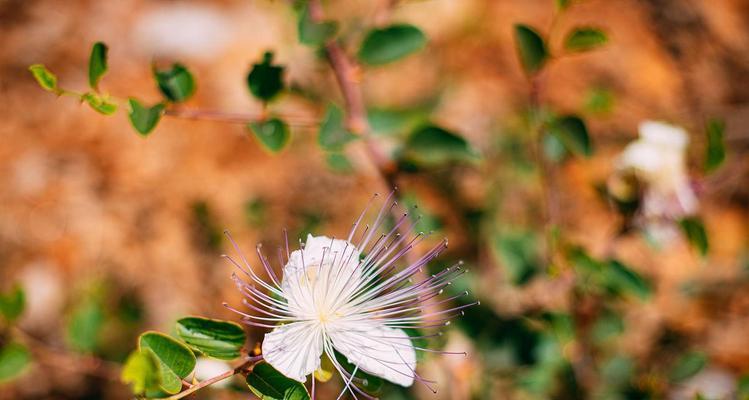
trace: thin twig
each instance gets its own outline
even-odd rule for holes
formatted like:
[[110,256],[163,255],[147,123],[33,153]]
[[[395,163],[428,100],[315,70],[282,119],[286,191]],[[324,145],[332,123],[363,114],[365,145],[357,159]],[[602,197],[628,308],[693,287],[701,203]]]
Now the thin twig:
[[238,374],[244,374],[253,366],[262,359],[262,355],[256,357],[252,357],[242,364],[232,370],[227,371],[219,375],[196,384],[184,391],[166,398],[163,400],[175,400],[180,399],[208,386],[226,379]]
[[[266,119],[262,113],[255,114],[243,113],[232,113],[219,111],[181,108],[171,108],[164,111],[165,116],[184,119],[197,120],[214,121],[230,123],[245,124],[257,122],[261,122]],[[317,120],[300,116],[283,116],[282,118],[291,125],[300,126],[316,126],[319,122]]]

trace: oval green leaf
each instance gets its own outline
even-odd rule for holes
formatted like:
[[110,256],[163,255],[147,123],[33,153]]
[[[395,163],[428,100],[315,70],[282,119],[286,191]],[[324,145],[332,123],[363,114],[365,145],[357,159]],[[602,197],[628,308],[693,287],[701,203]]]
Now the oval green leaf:
[[265,52],[263,58],[263,60],[259,63],[254,64],[252,69],[247,77],[247,81],[248,87],[253,96],[265,102],[268,102],[281,92],[284,86],[282,78],[284,69],[282,66],[273,64],[273,52]]
[[618,294],[632,294],[643,300],[647,300],[652,295],[652,287],[651,283],[636,272],[624,264],[616,260],[610,260],[607,265],[605,280],[610,290]]
[[107,98],[96,93],[88,92],[90,93],[84,93],[81,98],[84,101],[89,104],[92,109],[104,115],[111,115],[116,112],[117,108],[117,104],[113,103]]
[[345,174],[353,172],[354,168],[349,159],[343,154],[334,152],[327,155],[326,158],[326,162],[329,168],[334,171],[343,174]]
[[704,353],[698,352],[690,352],[681,356],[672,367],[669,376],[672,382],[681,382],[695,375],[702,370],[707,363],[708,359]]
[[703,222],[697,217],[688,217],[679,221],[681,227],[683,232],[691,246],[697,250],[701,256],[706,256],[709,249],[709,243],[707,234]]
[[418,129],[410,135],[406,143],[405,151],[406,157],[418,163],[431,166],[457,161],[473,161],[478,159],[478,154],[464,138],[458,135],[433,125],[429,125]]
[[561,141],[566,149],[574,154],[581,156],[588,157],[592,155],[593,149],[590,137],[585,123],[580,117],[573,115],[559,117],[552,125],[551,130]]
[[288,127],[284,122],[276,118],[274,118],[264,122],[253,122],[248,125],[251,130],[263,146],[271,152],[276,153],[283,149],[288,142],[290,137]]
[[169,70],[158,70],[154,67],[153,71],[158,87],[161,92],[169,101],[176,102],[183,102],[193,95],[195,91],[195,82],[193,76],[185,66],[176,62]]
[[139,347],[141,351],[151,351],[157,360],[160,378],[160,386],[166,393],[175,393],[179,392],[182,386],[181,380],[194,370],[196,359],[193,353],[187,346],[168,336],[158,332],[151,331],[141,335],[139,339]]
[[406,24],[398,24],[379,29],[373,29],[366,36],[358,53],[358,58],[364,63],[370,65],[380,65],[392,62],[398,60],[418,51],[425,47],[427,39],[421,30],[414,26]]
[[45,90],[58,94],[62,91],[57,87],[57,77],[42,64],[34,64],[29,67],[29,70],[39,85],[41,87]]
[[22,313],[25,307],[25,293],[22,287],[18,285],[16,285],[6,293],[0,293],[0,314],[9,322],[16,320]]
[[147,107],[143,105],[135,98],[130,98],[129,101],[130,110],[128,114],[129,119],[132,125],[141,136],[147,136],[156,126],[160,119],[165,107],[164,103],[159,103],[151,107]]
[[716,119],[711,119],[706,126],[707,143],[705,161],[705,172],[711,172],[718,168],[722,164],[725,159],[725,151],[724,138],[725,124],[722,120]]
[[188,345],[206,356],[224,360],[232,360],[238,358],[241,354],[240,352],[245,343],[246,337],[245,333],[242,327],[236,323],[211,319],[196,317],[181,318],[177,323],[176,328],[177,333]]
[[67,322],[67,339],[72,348],[80,352],[89,353],[93,352],[98,346],[101,331],[104,321],[104,312],[101,304],[98,299],[92,297],[85,299],[75,306]]
[[606,44],[608,40],[606,33],[600,29],[591,27],[578,27],[568,34],[565,40],[565,49],[572,51],[587,51]]
[[252,371],[247,375],[246,382],[252,392],[262,400],[307,400],[310,398],[304,386],[299,382],[286,377],[276,370],[268,363],[262,362],[254,366]]
[[89,84],[91,88],[96,89],[98,88],[98,84],[101,78],[106,72],[108,68],[107,59],[108,47],[102,42],[98,42],[93,45],[89,60],[89,68],[88,72],[89,76]]
[[526,72],[530,74],[535,73],[543,67],[548,58],[548,51],[544,39],[532,28],[523,24],[515,24],[514,29],[516,46],[519,56],[521,64]]
[[126,384],[129,384],[134,394],[139,395],[144,393],[149,389],[155,389],[158,385],[159,379],[157,362],[152,352],[136,350],[129,355],[123,366],[121,374],[121,381]]
[[303,44],[310,46],[320,46],[324,44],[334,36],[338,29],[338,24],[334,21],[330,21],[316,22],[311,19],[309,14],[308,7],[305,6],[301,11],[299,15],[298,31],[299,41]]
[[23,374],[26,370],[31,360],[31,353],[24,345],[17,343],[9,343],[0,350],[0,383],[7,382],[16,378]]
[[339,151],[349,142],[356,139],[356,135],[351,134],[346,128],[344,124],[344,113],[340,108],[330,103],[328,107],[319,131],[318,142],[323,149],[331,151]]

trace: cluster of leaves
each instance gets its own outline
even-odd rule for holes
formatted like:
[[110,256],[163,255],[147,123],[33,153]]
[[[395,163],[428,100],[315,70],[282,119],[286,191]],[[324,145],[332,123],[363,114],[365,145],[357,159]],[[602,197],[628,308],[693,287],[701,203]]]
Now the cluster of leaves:
[[[138,337],[138,348],[129,355],[123,367],[122,374],[123,382],[130,384],[134,393],[151,399],[183,391],[183,382],[193,373],[197,362],[196,355],[227,361],[248,358],[243,350],[246,340],[244,329],[236,323],[198,317],[186,317],[177,321],[175,329],[178,339],[160,332],[148,331]],[[299,383],[283,376],[267,363],[260,363],[239,366],[233,371],[228,372],[223,378],[242,373],[250,390],[262,399],[289,399],[300,400],[309,399],[306,389]]]

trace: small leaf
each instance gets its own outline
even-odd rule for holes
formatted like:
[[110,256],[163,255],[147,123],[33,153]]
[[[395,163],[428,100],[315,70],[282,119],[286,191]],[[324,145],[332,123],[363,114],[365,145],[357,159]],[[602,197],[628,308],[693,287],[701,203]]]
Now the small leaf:
[[478,154],[466,140],[460,136],[436,126],[429,125],[416,130],[406,141],[406,153],[407,157],[419,163],[427,165],[437,165],[449,162],[458,161],[473,161],[478,159]]
[[368,121],[373,132],[377,134],[388,135],[402,133],[412,129],[416,126],[426,122],[427,111],[420,109],[370,109],[368,112]]
[[606,44],[608,40],[606,33],[598,28],[590,27],[577,27],[565,38],[565,48],[570,51],[587,51]]
[[110,102],[107,98],[95,93],[89,92],[82,95],[81,99],[89,104],[90,107],[96,111],[104,115],[112,115],[117,109],[117,104]]
[[615,105],[615,95],[611,89],[603,87],[595,87],[587,91],[583,107],[586,111],[598,115],[606,115],[611,113]]
[[176,102],[183,102],[193,95],[195,91],[195,82],[193,76],[186,67],[178,63],[174,63],[170,69],[161,71],[154,67],[153,71],[158,87],[161,92],[169,101]]
[[725,159],[725,151],[724,138],[725,124],[722,120],[716,119],[712,119],[706,124],[707,145],[706,149],[705,168],[705,172],[711,172],[718,168],[722,164]]
[[302,384],[283,375],[272,367],[270,364],[263,362],[254,366],[251,372],[247,375],[246,382],[252,392],[262,400],[309,400],[309,395]]
[[142,334],[139,339],[139,349],[142,351],[151,351],[156,358],[161,379],[160,384],[161,389],[171,394],[179,392],[182,386],[181,380],[194,370],[196,359],[194,355],[187,346],[164,334],[151,331]]
[[547,47],[542,37],[532,28],[526,25],[520,24],[514,26],[516,46],[521,63],[525,71],[530,74],[537,72],[542,68],[548,57]]
[[89,61],[89,68],[88,72],[89,76],[89,84],[92,89],[98,89],[98,84],[102,76],[106,73],[108,68],[107,59],[108,47],[102,42],[96,42],[92,48]]
[[573,0],[555,0],[555,4],[558,10],[564,10],[570,6]]
[[274,118],[264,122],[251,122],[248,126],[265,148],[274,153],[276,153],[283,149],[288,142],[290,137],[289,131],[287,125],[279,119]]
[[418,51],[425,47],[427,39],[421,30],[414,26],[406,24],[398,24],[379,29],[374,29],[368,32],[358,53],[358,57],[363,63],[371,65],[380,65],[389,63],[400,59]]
[[311,46],[320,46],[324,44],[334,36],[338,29],[338,24],[334,21],[315,22],[310,17],[308,7],[305,6],[300,13],[298,27],[299,41],[303,44]]
[[344,115],[341,109],[331,103],[327,109],[325,116],[319,130],[318,143],[323,149],[331,151],[339,151],[349,142],[358,138],[349,132],[344,125]]
[[580,117],[573,115],[567,115],[560,118],[555,121],[550,128],[553,133],[560,139],[568,151],[579,156],[589,157],[593,152],[592,144],[585,123]]
[[543,135],[542,147],[544,151],[545,156],[550,160],[554,162],[559,162],[563,160],[568,153],[566,148],[564,144],[561,140],[557,135],[547,133]]
[[151,107],[145,107],[136,98],[130,98],[129,101],[130,110],[128,116],[132,125],[141,136],[147,136],[156,126],[160,119],[165,107],[164,103],[159,103]]
[[151,351],[146,351],[134,350],[128,357],[123,366],[121,374],[121,381],[126,384],[130,384],[132,392],[137,395],[142,394],[148,389],[152,389],[157,387],[159,382],[158,365],[154,355]]
[[34,64],[29,67],[29,69],[38,83],[43,89],[54,93],[58,94],[62,91],[57,87],[57,77],[51,72],[42,64]]
[[71,346],[77,351],[87,353],[93,352],[97,347],[101,330],[103,324],[104,316],[100,303],[94,298],[90,298],[84,300],[74,308],[67,324],[67,339]]
[[669,374],[671,381],[676,382],[681,382],[695,375],[702,370],[707,363],[708,359],[704,353],[698,352],[690,352],[680,357],[672,368]]
[[197,350],[206,356],[224,360],[232,360],[237,358],[241,355],[240,352],[245,343],[246,337],[244,330],[238,324],[231,322],[195,317],[189,317],[178,320],[176,328],[177,334],[191,347]]
[[26,371],[31,360],[31,353],[24,345],[12,342],[0,349],[0,384],[7,382],[18,377]]
[[264,53],[262,62],[254,64],[252,69],[248,75],[247,80],[248,86],[253,96],[265,102],[269,101],[277,95],[283,90],[284,86],[282,79],[284,67],[273,64],[273,52]]
[[12,322],[20,316],[25,307],[25,292],[21,286],[16,285],[8,293],[0,293],[0,313],[8,322]]
[[605,270],[607,285],[611,290],[617,293],[631,293],[643,300],[647,300],[651,296],[652,292],[651,284],[636,272],[622,263],[616,260],[609,261]]
[[326,156],[326,162],[329,168],[334,171],[341,173],[349,173],[353,172],[354,168],[350,161],[344,154],[340,153],[331,153]]
[[706,231],[704,225],[700,219],[696,217],[688,217],[679,221],[681,227],[688,241],[702,256],[706,255],[709,249],[709,243]]

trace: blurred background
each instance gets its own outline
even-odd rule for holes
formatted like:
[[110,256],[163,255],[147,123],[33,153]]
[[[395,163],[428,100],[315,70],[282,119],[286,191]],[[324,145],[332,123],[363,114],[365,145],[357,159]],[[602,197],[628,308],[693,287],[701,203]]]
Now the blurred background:
[[[297,12],[290,2],[275,0],[108,1],[0,0],[0,291],[10,298],[16,285],[23,288],[27,304],[15,327],[1,330],[0,345],[20,340],[34,355],[20,376],[0,381],[0,399],[132,399],[128,386],[119,382],[119,367],[145,329],[171,331],[175,320],[187,314],[237,320],[221,303],[241,303],[222,254],[231,250],[221,231],[227,228],[248,252],[260,241],[270,250],[281,244],[284,227],[294,240],[309,233],[342,236],[374,192],[386,193],[395,181],[403,205],[419,205],[420,229],[451,240],[440,264],[463,259],[471,272],[454,285],[481,300],[432,344],[437,348],[469,352],[467,357],[428,355],[420,373],[439,382],[437,395],[422,386],[381,388],[382,399],[534,399],[538,398],[673,399],[736,399],[749,395],[749,390],[749,230],[749,2],[741,0],[573,0],[571,5],[551,0],[333,0],[323,2],[327,18],[339,21],[341,45],[353,55],[368,28],[399,22],[414,24],[429,38],[425,49],[393,64],[356,69],[373,130],[371,139],[395,166],[394,181],[383,180],[360,140],[345,147],[346,162],[333,163],[317,143],[317,124],[291,124],[291,142],[276,155],[265,150],[242,124],[165,117],[147,138],[137,135],[129,124],[124,103],[114,116],[100,115],[74,99],[41,91],[27,67],[43,62],[66,88],[86,88],[90,46],[98,40],[109,44],[109,70],[100,87],[120,100],[132,95],[150,104],[161,100],[149,66],[181,62],[193,72],[198,91],[180,107],[260,114],[264,106],[249,94],[245,81],[249,69],[270,49],[284,69],[285,92],[270,105],[273,113],[319,122],[329,101],[344,105],[334,77],[319,50],[298,43]],[[606,32],[607,43],[593,50],[556,57],[530,78],[518,58],[514,24],[526,24],[545,36],[551,54],[564,47],[565,34],[576,26],[594,26]],[[689,145],[668,144],[652,157],[660,162],[676,150],[675,175],[658,179],[623,161],[623,150],[638,137],[638,126],[645,120],[666,121],[685,130]],[[422,163],[404,143],[427,121],[455,134],[478,156],[466,162],[450,156]],[[593,148],[580,158],[548,133],[533,134],[535,120],[573,114],[584,122]],[[703,164],[711,144],[704,126],[721,126],[726,160],[708,173]],[[232,399],[251,396],[239,378],[227,388],[202,390],[194,398]],[[668,188],[677,187],[695,197],[689,208],[674,202]],[[326,383],[320,398],[337,395],[341,382]],[[247,327],[253,343],[265,332]]]

